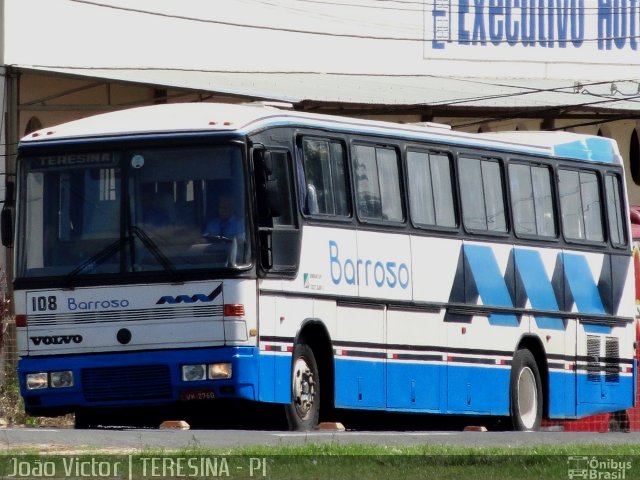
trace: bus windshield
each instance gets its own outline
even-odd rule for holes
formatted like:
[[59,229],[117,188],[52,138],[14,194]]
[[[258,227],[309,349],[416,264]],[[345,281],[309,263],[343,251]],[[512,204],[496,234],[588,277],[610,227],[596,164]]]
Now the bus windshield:
[[25,157],[21,164],[22,186],[17,237],[22,244],[17,264],[17,276],[23,278],[62,276],[71,280],[92,275],[129,274],[156,272],[175,273],[192,270],[232,268],[247,265],[250,256],[242,150],[237,144],[216,147],[144,148],[136,150],[115,150],[61,152],[55,155]]

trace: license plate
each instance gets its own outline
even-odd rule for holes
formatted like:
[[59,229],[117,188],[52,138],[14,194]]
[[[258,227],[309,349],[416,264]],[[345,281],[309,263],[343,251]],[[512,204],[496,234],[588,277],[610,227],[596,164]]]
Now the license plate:
[[207,389],[200,390],[184,390],[180,392],[180,401],[194,401],[211,400],[215,398],[213,390]]

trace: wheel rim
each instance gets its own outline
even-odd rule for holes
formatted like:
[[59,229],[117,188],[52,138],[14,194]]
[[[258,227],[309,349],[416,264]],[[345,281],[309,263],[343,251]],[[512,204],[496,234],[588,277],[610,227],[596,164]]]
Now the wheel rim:
[[521,422],[526,429],[531,429],[534,427],[538,413],[538,404],[537,389],[534,375],[531,369],[526,367],[521,370],[518,379],[518,411]]
[[304,420],[308,417],[313,408],[315,400],[315,380],[313,372],[304,357],[299,357],[294,364],[293,377],[293,398],[296,411],[299,417]]

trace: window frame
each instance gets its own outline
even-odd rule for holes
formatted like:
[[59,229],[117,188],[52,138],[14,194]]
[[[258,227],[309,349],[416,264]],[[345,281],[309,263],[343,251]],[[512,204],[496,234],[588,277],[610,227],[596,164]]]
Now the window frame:
[[[343,138],[328,135],[324,136],[315,132],[312,133],[300,133],[295,137],[296,153],[299,159],[296,168],[301,169],[301,173],[296,175],[300,185],[299,197],[300,195],[299,208],[301,213],[304,218],[309,219],[327,221],[333,221],[343,223],[351,223],[355,217],[354,212],[353,187],[350,160],[350,153],[347,141]],[[346,195],[345,197],[349,211],[348,215],[344,215],[321,213],[312,213],[308,212],[303,197],[302,190],[306,191],[308,183],[305,161],[303,142],[307,139],[321,141],[326,141],[330,148],[332,144],[338,144],[342,149],[343,154]],[[335,184],[332,185],[335,193]],[[304,179],[304,185],[301,184]],[[329,153],[331,156],[331,148]]]
[[[556,182],[553,180],[557,177],[555,170],[551,164],[533,161],[528,161],[520,159],[513,159],[508,162],[507,169],[507,181],[509,190],[508,195],[508,200],[511,219],[512,230],[515,237],[519,239],[549,242],[557,242],[561,235],[561,227],[559,218],[561,215],[556,189]],[[514,199],[511,189],[511,180],[512,176],[511,169],[512,166],[524,166],[529,167],[530,174],[533,167],[544,168],[549,172],[549,185],[551,197],[553,218],[555,233],[553,236],[544,236],[537,233],[533,234],[522,233],[517,231],[516,226],[515,214],[516,210],[513,203]],[[528,175],[532,182],[532,194],[533,192],[533,176]],[[533,197],[534,205],[535,210],[535,197]]]
[[[626,208],[626,203],[624,199],[626,196],[624,185],[624,180],[618,172],[608,170],[603,173],[604,184],[605,206],[606,225],[607,237],[612,247],[618,249],[627,249],[630,241],[629,236],[628,225],[629,213]],[[614,242],[611,233],[611,220],[615,214],[613,216],[609,209],[607,178],[613,178],[617,185],[618,189],[618,198],[620,209],[620,225],[623,236],[623,242],[621,243]]]
[[[349,153],[350,166],[352,173],[351,179],[353,187],[353,210],[357,219],[361,224],[368,225],[383,225],[388,226],[403,227],[407,225],[408,210],[406,204],[406,183],[404,179],[404,165],[402,150],[398,144],[378,142],[355,137],[350,140]],[[393,150],[395,154],[398,177],[398,186],[400,206],[402,216],[402,220],[392,220],[381,218],[380,219],[367,217],[362,217],[358,199],[359,194],[356,176],[356,155],[353,153],[358,146],[368,147],[373,148],[375,153],[376,173],[379,174],[377,149]],[[380,206],[382,215],[382,197],[381,190],[379,190],[381,202]]]
[[[508,238],[511,234],[512,230],[510,214],[510,207],[508,185],[506,184],[505,163],[504,158],[497,156],[484,156],[465,151],[459,151],[455,161],[457,176],[457,185],[459,193],[460,217],[460,223],[465,232],[472,235],[489,236],[501,238]],[[501,231],[485,229],[478,229],[468,226],[465,221],[464,204],[462,183],[461,163],[464,159],[475,160],[479,160],[482,169],[482,162],[489,162],[497,164],[499,169],[502,191],[502,196],[504,212],[505,230]],[[484,210],[485,218],[487,217],[486,200],[484,203]],[[484,200],[484,184],[482,194]]]
[[[560,232],[564,241],[568,244],[576,245],[595,246],[603,246],[609,244],[608,233],[608,219],[606,215],[603,198],[606,202],[606,198],[604,195],[602,174],[601,170],[594,168],[584,168],[584,166],[580,166],[563,164],[559,164],[556,169],[556,182],[558,193],[558,207],[560,226]],[[602,240],[590,240],[586,238],[586,224],[585,227],[585,239],[567,237],[565,230],[565,222],[563,217],[562,200],[560,189],[560,175],[562,171],[574,172],[578,174],[585,173],[593,174],[598,182],[598,189],[600,204],[600,216],[601,222]],[[581,200],[581,212],[584,222],[584,213]]]
[[[407,207],[408,211],[405,216],[413,227],[419,230],[424,231],[459,232],[461,223],[460,206],[458,198],[457,177],[455,163],[455,156],[452,152],[435,148],[431,148],[426,145],[419,145],[411,144],[406,147],[404,153],[405,166]],[[435,224],[420,223],[414,219],[412,203],[412,195],[409,178],[411,178],[409,170],[409,157],[410,153],[416,153],[427,154],[430,160],[431,155],[445,156],[448,160],[450,176],[450,187],[454,222],[455,226],[446,226]],[[436,213],[435,201],[434,203],[434,216]],[[430,174],[430,179],[433,184],[433,176]]]

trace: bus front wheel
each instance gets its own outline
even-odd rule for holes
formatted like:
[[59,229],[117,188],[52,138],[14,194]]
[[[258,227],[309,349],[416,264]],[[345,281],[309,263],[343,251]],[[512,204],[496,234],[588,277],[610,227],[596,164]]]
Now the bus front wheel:
[[516,351],[512,364],[510,380],[510,413],[513,429],[519,431],[534,431],[539,429],[542,420],[543,408],[543,399],[541,381],[539,370],[535,359],[530,351],[526,349],[521,349]]
[[319,372],[313,351],[308,345],[301,343],[294,347],[292,359],[292,373],[291,388],[292,402],[286,406],[286,414],[290,430],[303,431],[312,429],[318,425],[320,406],[320,393]]

